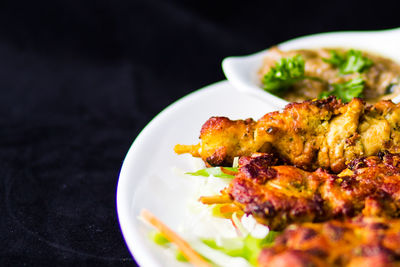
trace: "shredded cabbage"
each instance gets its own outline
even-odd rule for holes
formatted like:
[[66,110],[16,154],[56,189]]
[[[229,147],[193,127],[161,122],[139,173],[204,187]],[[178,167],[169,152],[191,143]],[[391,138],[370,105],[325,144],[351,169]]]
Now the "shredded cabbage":
[[237,214],[235,211],[232,215],[232,220],[236,227],[240,233],[241,236],[245,236],[248,235],[248,232],[243,225],[240,220],[237,216]]
[[210,261],[218,266],[226,266],[245,267],[249,267],[251,266],[247,260],[245,258],[241,257],[230,256],[225,253],[221,250],[215,249],[207,245],[203,242],[199,240],[195,240],[189,242],[192,247],[193,248],[201,255]]
[[[212,263],[218,266],[228,266],[247,267],[256,265],[258,255],[263,247],[268,246],[272,244],[277,232],[269,231],[268,227],[257,223],[251,214],[242,216],[236,212],[229,214],[221,213],[220,208],[225,204],[205,205],[198,201],[199,197],[218,195],[220,191],[228,186],[234,176],[224,173],[220,167],[200,169],[194,172],[185,172],[180,170],[174,169],[175,174],[180,175],[184,174],[187,175],[204,177],[204,179],[192,179],[198,189],[188,203],[188,208],[185,212],[185,218],[178,227],[178,232],[190,245],[195,250],[201,255]],[[185,257],[160,233],[152,233],[151,238],[154,242],[169,249],[178,261],[185,261]],[[223,167],[232,172],[238,172],[238,158],[234,158],[233,167]],[[239,237],[237,230],[241,233]]]
[[151,231],[149,235],[151,240],[157,244],[163,246],[164,246],[170,243],[170,242],[163,234],[158,231]]
[[239,164],[239,157],[234,157],[233,163],[232,166],[234,168],[238,168]]

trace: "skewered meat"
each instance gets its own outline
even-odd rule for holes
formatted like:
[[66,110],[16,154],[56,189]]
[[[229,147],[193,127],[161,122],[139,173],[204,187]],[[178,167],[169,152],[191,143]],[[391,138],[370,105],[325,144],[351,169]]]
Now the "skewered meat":
[[400,266],[400,219],[386,219],[375,217],[363,217],[361,216],[344,222],[335,220],[324,223],[306,223],[289,226],[281,235],[277,237],[272,247],[263,249],[259,256],[258,261],[260,267],[298,267],[313,266],[317,267],[336,266],[346,266],[350,267],[367,266],[373,267],[394,266]]
[[366,216],[379,216],[389,218],[399,217],[400,213],[400,154],[380,153],[379,156],[374,156],[354,160],[348,164],[348,168],[337,175],[329,173],[325,170],[319,169],[314,172],[308,172],[292,166],[276,166],[276,157],[271,154],[257,154],[252,157],[241,157],[239,161],[239,171],[228,187],[223,192],[231,197],[234,203],[240,207],[245,213],[253,215],[257,221],[268,226],[273,230],[283,230],[288,224],[303,222],[320,222],[332,219],[349,218],[362,214]]
[[381,101],[373,105],[367,105],[360,99],[355,98],[350,102],[345,104],[333,97],[327,99],[288,104],[282,112],[274,112],[266,114],[258,122],[251,119],[233,121],[225,117],[211,117],[202,127],[200,136],[201,142],[197,145],[176,145],[175,150],[178,154],[189,153],[196,157],[201,157],[208,166],[231,166],[234,157],[241,156],[249,156],[256,152],[275,152],[290,164],[305,170],[315,170],[321,167],[337,173],[343,170],[348,162],[359,157],[376,155],[382,150],[386,150],[392,153],[400,153],[400,106],[388,101]]

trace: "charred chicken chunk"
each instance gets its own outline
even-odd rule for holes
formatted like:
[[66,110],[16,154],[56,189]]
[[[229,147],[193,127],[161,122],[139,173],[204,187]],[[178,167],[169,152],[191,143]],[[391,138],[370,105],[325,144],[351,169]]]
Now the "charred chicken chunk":
[[257,221],[268,226],[273,230],[283,230],[288,224],[303,222],[320,222],[340,218],[350,218],[362,214],[369,216],[379,216],[389,218],[398,217],[400,213],[400,154],[381,153],[380,155],[357,159],[349,163],[348,168],[338,175],[328,173],[325,169],[319,169],[313,172],[308,172],[292,166],[275,166],[274,156],[270,154],[257,154],[252,157],[242,157],[239,161],[239,171],[228,187],[223,193],[229,195],[235,204],[239,206],[245,213],[253,215]]
[[363,216],[346,221],[342,221],[334,220],[323,223],[306,223],[289,226],[276,240],[272,247],[263,249],[259,256],[258,261],[259,266],[264,267],[300,267],[313,266],[317,267],[328,266],[346,266],[350,267],[365,266],[377,267],[390,266],[400,266],[400,219],[386,219],[375,217],[361,217]]

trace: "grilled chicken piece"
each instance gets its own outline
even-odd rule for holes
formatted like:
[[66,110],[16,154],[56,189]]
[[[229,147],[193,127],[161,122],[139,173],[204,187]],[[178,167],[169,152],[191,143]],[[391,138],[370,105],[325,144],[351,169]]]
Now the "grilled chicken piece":
[[348,165],[348,169],[337,175],[329,173],[325,170],[319,169],[314,172],[308,172],[292,166],[275,166],[276,158],[271,154],[257,154],[252,157],[242,157],[239,161],[239,171],[228,187],[223,192],[231,197],[234,204],[238,205],[246,214],[252,214],[257,221],[268,226],[273,230],[283,230],[288,224],[302,222],[319,222],[337,218],[348,218],[363,214],[367,216],[379,216],[391,218],[400,216],[400,154],[382,153],[378,156],[374,156],[354,160]]
[[337,173],[343,170],[348,162],[358,157],[376,155],[381,149],[394,153],[400,152],[400,106],[388,101],[381,101],[372,106],[366,104],[360,99],[355,98],[350,102],[345,104],[333,97],[327,99],[288,104],[282,112],[274,112],[266,114],[258,122],[251,119],[233,121],[223,117],[211,117],[202,127],[200,137],[201,142],[195,146],[176,145],[175,150],[178,154],[189,153],[196,157],[201,157],[208,166],[231,166],[234,157],[241,156],[248,156],[256,152],[275,152],[289,163],[305,170],[315,170],[321,167]]
[[344,222],[335,220],[324,223],[305,223],[298,225],[292,225],[285,230],[281,235],[277,237],[272,247],[263,249],[260,254],[258,260],[259,267],[301,267],[312,266],[316,267],[337,266],[346,266],[350,267],[367,266],[373,267],[396,266],[400,265],[400,219],[386,219],[375,217],[358,217]]

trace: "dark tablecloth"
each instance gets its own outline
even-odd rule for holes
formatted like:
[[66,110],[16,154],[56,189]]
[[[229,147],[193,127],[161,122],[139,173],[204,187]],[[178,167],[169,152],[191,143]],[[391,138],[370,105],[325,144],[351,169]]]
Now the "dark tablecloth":
[[224,78],[220,65],[222,59],[227,56],[252,53],[288,39],[318,32],[342,30],[382,29],[400,26],[398,8],[392,4],[353,3],[349,1],[318,1],[310,2],[292,1],[164,1],[160,0],[124,1],[3,1],[0,5],[0,207],[0,266],[134,266],[135,263],[126,247],[120,231],[115,207],[116,187],[121,163],[131,143],[143,127],[159,112],[169,104],[194,90]]

